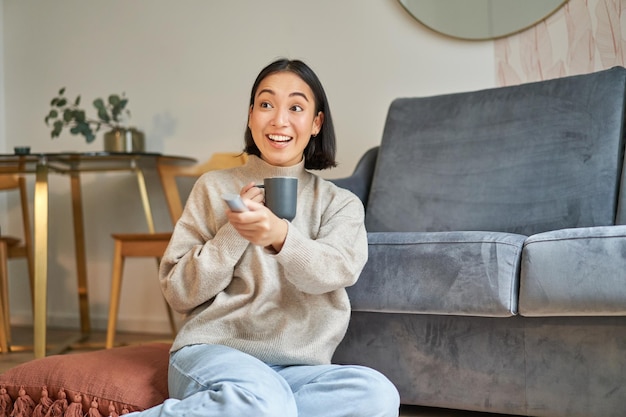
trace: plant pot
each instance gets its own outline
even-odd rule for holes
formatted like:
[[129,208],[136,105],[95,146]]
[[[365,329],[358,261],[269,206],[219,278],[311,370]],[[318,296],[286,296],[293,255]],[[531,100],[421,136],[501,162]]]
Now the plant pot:
[[104,150],[108,152],[126,152],[130,153],[137,152],[145,152],[144,137],[144,133],[134,128],[116,128],[104,134]]

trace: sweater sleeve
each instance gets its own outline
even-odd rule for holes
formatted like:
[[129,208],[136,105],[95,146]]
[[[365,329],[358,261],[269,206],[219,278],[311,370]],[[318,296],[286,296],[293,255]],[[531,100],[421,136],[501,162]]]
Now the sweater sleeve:
[[317,236],[312,238],[299,231],[293,224],[289,224],[288,234],[281,252],[275,255],[277,259],[283,266],[287,279],[303,292],[313,294],[322,294],[353,285],[357,280],[367,260],[368,251],[366,230],[364,224],[364,209],[360,200],[350,192],[339,189],[324,212]]
[[226,221],[222,202],[214,196],[209,195],[209,187],[197,182],[190,194],[182,216],[175,226],[170,242],[162,259],[159,272],[162,291],[167,301],[174,310],[185,315],[197,307],[210,301],[232,281],[234,267],[249,244],[247,240],[243,239],[231,225]]

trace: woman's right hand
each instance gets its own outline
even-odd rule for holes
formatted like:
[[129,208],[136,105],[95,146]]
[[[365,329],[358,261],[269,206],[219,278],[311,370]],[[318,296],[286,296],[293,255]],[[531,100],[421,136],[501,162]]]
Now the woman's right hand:
[[241,236],[253,244],[265,247],[272,247],[275,252],[280,252],[287,236],[288,228],[288,221],[280,219],[275,215],[263,204],[246,198],[244,201],[249,210],[242,212],[234,212],[227,209],[227,216],[229,221]]

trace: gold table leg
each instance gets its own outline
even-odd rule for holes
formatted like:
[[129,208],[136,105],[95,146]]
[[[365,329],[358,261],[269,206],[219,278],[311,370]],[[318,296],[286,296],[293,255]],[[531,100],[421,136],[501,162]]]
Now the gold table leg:
[[8,288],[8,282],[7,259],[8,261],[7,245],[5,241],[0,241],[0,315],[1,313],[0,322],[0,349],[3,354],[8,353],[10,344],[10,330],[9,311]]
[[48,243],[48,167],[46,162],[36,164],[36,178],[34,196],[34,244],[35,250],[34,303],[33,307],[34,323],[34,344],[33,348],[35,358],[40,358],[46,356],[46,325],[47,303],[47,279]]
[[148,196],[146,184],[144,175],[142,170],[138,166],[135,170],[143,208],[147,223],[149,233],[155,233],[155,229],[153,219],[151,208]]

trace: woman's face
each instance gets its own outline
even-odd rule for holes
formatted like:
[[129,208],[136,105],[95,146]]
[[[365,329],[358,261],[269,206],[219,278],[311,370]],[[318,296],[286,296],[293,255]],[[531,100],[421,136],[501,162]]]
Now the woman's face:
[[309,86],[298,76],[291,72],[286,71],[272,74],[263,79],[258,86],[254,99],[254,104],[250,107],[248,123],[254,142],[260,151],[262,159],[271,165],[285,167],[294,165],[301,162],[304,151],[312,135],[318,135],[323,122],[323,112],[316,113],[316,105],[313,93]]

